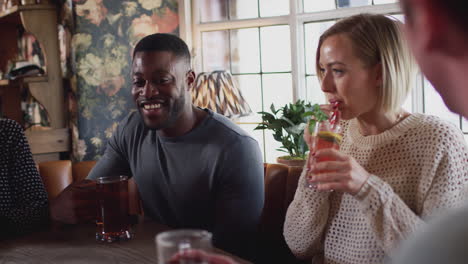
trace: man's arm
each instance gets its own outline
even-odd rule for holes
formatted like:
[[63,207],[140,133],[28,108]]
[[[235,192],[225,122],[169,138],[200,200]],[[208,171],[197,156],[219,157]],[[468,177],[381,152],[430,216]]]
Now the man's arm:
[[109,140],[107,145],[106,150],[103,156],[96,164],[91,171],[87,177],[87,179],[95,180],[99,177],[117,177],[123,175],[130,177],[132,176],[128,160],[127,145],[126,147],[127,142],[125,138],[125,130],[128,124],[128,119],[125,119],[117,128],[113,135]]
[[117,150],[115,148],[111,142],[109,142],[106,150],[103,156],[96,164],[91,171],[87,177],[87,179],[95,180],[99,177],[117,177],[123,175],[131,177],[131,171],[127,159]]
[[95,182],[90,180],[94,180],[101,176],[115,176],[124,175],[131,176],[129,167],[125,152],[124,140],[122,130],[126,123],[124,120],[124,125],[119,126],[109,141],[104,155],[92,169],[86,180],[74,183],[69,186],[57,197],[51,201],[51,218],[56,221],[72,224],[91,221],[96,218],[97,205],[96,200]]
[[241,257],[251,259],[255,253],[253,248],[257,234],[258,224],[259,224],[264,202],[264,177],[262,156],[257,142],[251,138],[243,136],[242,140],[234,142],[227,148],[221,164],[219,172],[217,176],[219,180],[216,184],[216,192],[215,225],[213,230],[214,236],[214,245]]

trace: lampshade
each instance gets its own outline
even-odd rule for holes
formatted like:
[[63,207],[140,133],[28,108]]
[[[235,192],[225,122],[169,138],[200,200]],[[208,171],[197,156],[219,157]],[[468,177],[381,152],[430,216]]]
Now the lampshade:
[[192,91],[192,97],[194,105],[204,108],[210,109],[229,118],[235,118],[253,113],[243,97],[240,91],[233,81],[232,76],[228,71],[214,71],[209,73],[205,72],[201,73],[197,76],[194,87]]

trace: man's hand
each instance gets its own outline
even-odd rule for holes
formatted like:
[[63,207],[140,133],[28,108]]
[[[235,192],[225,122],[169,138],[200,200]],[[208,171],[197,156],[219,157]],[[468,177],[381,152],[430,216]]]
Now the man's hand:
[[96,219],[97,213],[96,184],[96,182],[91,180],[84,180],[79,182],[73,183],[66,188],[54,199],[50,203],[50,212],[52,220],[69,224],[74,224],[87,222],[91,222]]

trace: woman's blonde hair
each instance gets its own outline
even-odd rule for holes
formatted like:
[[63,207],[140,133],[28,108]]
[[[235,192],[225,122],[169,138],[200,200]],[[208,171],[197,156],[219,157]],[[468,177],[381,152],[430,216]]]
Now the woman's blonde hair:
[[372,67],[379,63],[382,65],[382,86],[380,90],[380,103],[383,110],[389,112],[394,112],[402,105],[411,90],[415,73],[415,68],[414,61],[403,35],[401,23],[382,15],[366,14],[360,14],[340,20],[321,35],[317,49],[316,62],[317,75],[322,79],[319,63],[321,46],[328,37],[338,34],[344,34],[351,40],[355,54],[363,62],[366,67]]

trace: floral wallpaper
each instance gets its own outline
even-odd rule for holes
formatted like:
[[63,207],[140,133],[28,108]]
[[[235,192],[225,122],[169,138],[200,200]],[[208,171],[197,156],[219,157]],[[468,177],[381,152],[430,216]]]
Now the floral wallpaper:
[[119,121],[123,119],[129,112],[135,109],[130,93],[131,79],[130,80],[132,50],[137,41],[146,35],[159,32],[164,33],[170,33],[178,35],[178,28],[179,24],[177,0],[130,0],[126,1],[116,0],[71,0],[74,18],[74,26],[71,39],[71,68],[73,73],[71,77],[71,92],[69,96],[69,105],[73,144],[73,159],[78,161],[85,160],[99,159],[105,150],[107,140],[111,137]]

